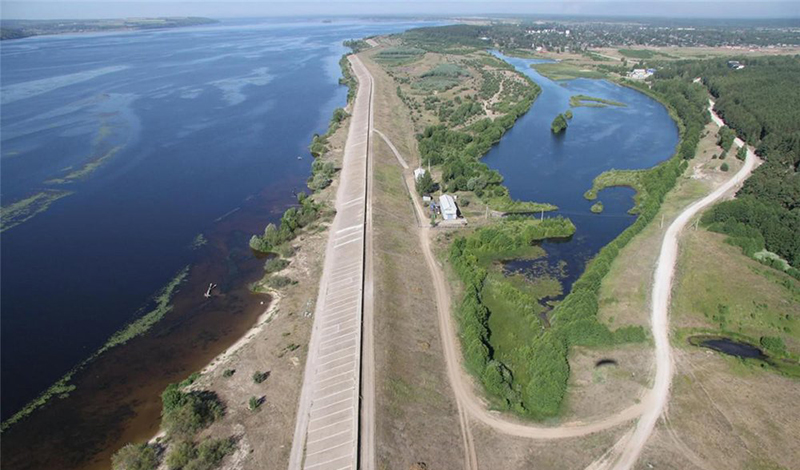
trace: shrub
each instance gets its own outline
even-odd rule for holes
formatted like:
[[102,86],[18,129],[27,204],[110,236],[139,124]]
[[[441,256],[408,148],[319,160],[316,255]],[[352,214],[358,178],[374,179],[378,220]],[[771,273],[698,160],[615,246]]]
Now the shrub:
[[172,449],[167,458],[167,465],[170,470],[211,470],[218,467],[219,464],[224,457],[232,452],[235,447],[235,441],[231,438],[226,438],[222,439],[207,439],[196,445],[190,441],[185,441],[177,443]]
[[724,172],[725,172],[729,171],[729,167],[726,161],[720,166],[720,170]]
[[226,369],[223,373],[223,377],[228,378],[234,375],[235,373],[235,369]]
[[786,353],[786,349],[785,344],[782,338],[777,337],[764,336],[760,338],[760,345],[765,349],[774,354],[780,355],[784,355]]
[[190,441],[180,441],[172,446],[166,458],[167,467],[171,470],[175,470],[183,468],[196,458],[196,450],[194,444]]
[[272,275],[267,280],[267,285],[274,289],[279,289],[291,285],[295,284],[297,282],[286,276]]
[[266,372],[257,371],[253,373],[252,379],[254,383],[259,384],[263,382],[268,378],[270,373]]
[[177,384],[170,384],[162,395],[163,408],[162,413],[162,423],[168,435],[178,437],[190,437],[213,422],[224,414],[224,407],[215,393],[210,391],[201,391],[183,392],[179,389]]
[[249,400],[249,408],[252,412],[256,410],[260,407],[262,403],[260,399],[254,396],[251,396]]
[[277,257],[272,257],[265,262],[264,269],[267,273],[272,273],[280,271],[287,267],[289,265],[289,261],[282,258],[275,256]]
[[158,461],[155,450],[146,443],[128,444],[116,452],[112,458],[112,470],[155,470],[158,465]]

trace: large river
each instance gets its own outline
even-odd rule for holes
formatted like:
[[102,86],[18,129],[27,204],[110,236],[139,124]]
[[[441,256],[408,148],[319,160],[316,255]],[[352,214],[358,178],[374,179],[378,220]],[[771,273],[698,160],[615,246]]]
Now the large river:
[[[332,23],[285,21],[230,21],[211,26],[161,31],[39,37],[4,42],[0,50],[2,94],[2,197],[4,206],[34,195],[62,195],[48,209],[2,232],[2,419],[6,419],[103,345],[112,333],[154,306],[153,296],[186,266],[192,266],[174,301],[174,310],[147,335],[108,352],[72,380],[78,389],[13,427],[3,438],[4,467],[33,468],[108,467],[108,446],[150,435],[158,423],[158,397],[163,387],[202,367],[253,324],[267,299],[249,294],[246,284],[260,277],[262,262],[253,258],[246,241],[293,202],[293,190],[303,190],[312,163],[306,147],[314,133],[324,131],[333,109],[346,104],[346,88],[339,85],[342,40],[405,30],[419,23],[336,21]],[[207,301],[202,295],[210,281],[219,284],[216,296]],[[191,247],[198,234],[204,234],[205,246]]]
[[[529,66],[541,60],[521,59],[497,54],[539,85],[543,90],[531,108],[484,158],[484,162],[501,173],[512,197],[516,199],[556,204],[560,210],[546,215],[562,215],[571,219],[576,226],[576,234],[568,241],[542,243],[548,257],[536,260],[517,260],[506,263],[507,270],[526,272],[535,275],[546,273],[561,279],[565,295],[585,267],[586,261],[633,223],[636,217],[627,213],[633,206],[634,191],[629,188],[611,188],[601,191],[598,198],[605,205],[602,214],[593,214],[589,209],[594,202],[585,199],[582,194],[591,187],[593,179],[605,170],[650,168],[672,156],[679,141],[678,129],[665,107],[642,93],[604,80],[584,79],[552,81]],[[569,107],[570,96],[579,94],[624,103],[624,107]],[[574,116],[569,122],[569,128],[561,135],[553,135],[550,126],[553,118],[571,108]]]

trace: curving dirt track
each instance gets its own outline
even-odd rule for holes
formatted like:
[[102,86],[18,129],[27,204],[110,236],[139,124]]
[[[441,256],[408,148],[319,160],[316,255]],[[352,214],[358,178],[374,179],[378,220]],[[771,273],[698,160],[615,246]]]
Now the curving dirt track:
[[[653,387],[638,404],[598,421],[567,423],[557,427],[549,427],[524,424],[488,411],[485,405],[475,393],[471,380],[463,370],[455,326],[452,320],[450,299],[443,271],[432,250],[430,238],[430,228],[421,223],[419,233],[420,244],[433,279],[439,322],[449,379],[455,394],[461,419],[465,448],[465,467],[470,470],[478,467],[469,424],[470,417],[504,434],[535,439],[557,439],[583,436],[615,427],[639,418],[634,428],[588,468],[593,469],[629,469],[635,464],[667,403],[673,374],[673,366],[669,342],[668,317],[670,295],[678,249],[677,238],[683,228],[703,209],[715,202],[743,182],[754,168],[758,159],[749,149],[744,165],[732,178],[707,196],[689,206],[671,224],[664,237],[654,278],[651,317],[651,329],[655,344],[656,373]],[[411,172],[405,171],[406,184],[420,222],[427,220],[424,210],[412,191],[414,181]],[[401,163],[405,162],[386,136],[376,130],[381,137],[386,140]],[[713,101],[709,107],[715,123],[725,125],[713,111]],[[740,147],[744,143],[737,139],[735,144]]]
[[[664,411],[668,401],[673,374],[673,364],[669,339],[669,314],[670,297],[678,252],[678,237],[680,233],[698,213],[721,198],[742,183],[754,169],[757,159],[752,150],[748,149],[744,165],[733,177],[711,193],[692,204],[679,215],[668,228],[663,240],[654,278],[651,315],[651,326],[655,345],[656,373],[653,387],[649,393],[651,400],[632,432],[619,441],[612,452],[592,464],[591,469],[629,469],[634,466],[654,428],[657,421]],[[716,125],[723,127],[724,123],[713,110],[713,102],[709,101],[709,111]],[[745,145],[738,137],[734,143],[739,147]]]

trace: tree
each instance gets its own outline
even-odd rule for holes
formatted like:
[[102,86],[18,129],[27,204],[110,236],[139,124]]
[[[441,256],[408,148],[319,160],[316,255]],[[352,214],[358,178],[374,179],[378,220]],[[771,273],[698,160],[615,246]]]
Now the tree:
[[554,134],[558,134],[562,132],[567,129],[568,125],[567,120],[563,114],[558,114],[551,124],[551,130]]
[[155,470],[158,465],[158,461],[155,450],[146,443],[128,444],[116,452],[112,458],[112,466],[113,470]]
[[729,170],[729,166],[728,166],[727,162],[725,162],[720,166],[720,170],[726,172]]
[[251,396],[249,400],[249,408],[252,412],[258,409],[262,403],[260,398],[254,397],[256,396]]
[[428,171],[425,171],[416,181],[416,190],[420,195],[424,195],[429,194],[435,191],[437,185]]

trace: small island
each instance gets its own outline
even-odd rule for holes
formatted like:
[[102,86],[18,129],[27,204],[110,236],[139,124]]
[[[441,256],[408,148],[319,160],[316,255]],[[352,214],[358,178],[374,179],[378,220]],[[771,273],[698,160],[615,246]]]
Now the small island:
[[605,107],[612,106],[623,107],[627,106],[625,103],[601,98],[592,97],[587,95],[579,94],[570,97],[570,107]]
[[559,134],[566,130],[568,126],[567,119],[563,114],[558,114],[551,124],[551,131],[555,134]]
[[598,201],[592,205],[590,209],[592,213],[598,214],[602,212],[604,210],[604,206],[602,202]]

